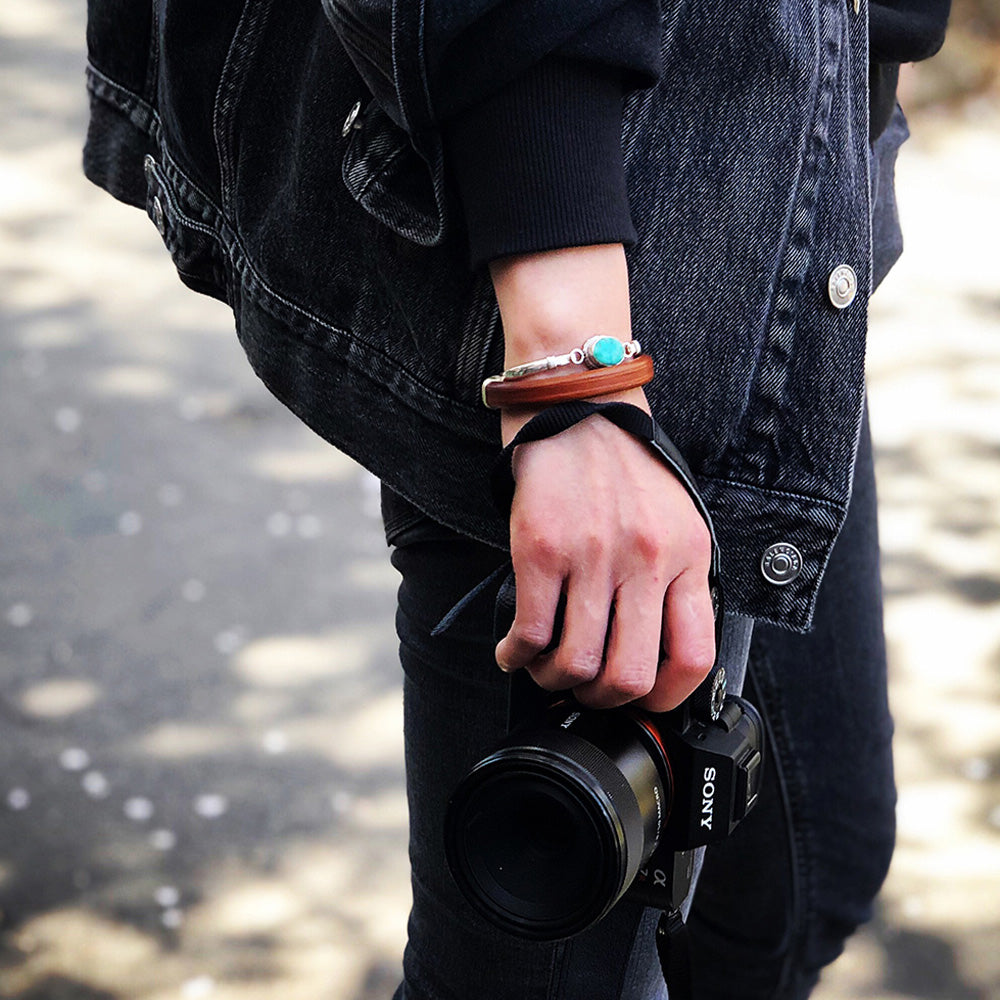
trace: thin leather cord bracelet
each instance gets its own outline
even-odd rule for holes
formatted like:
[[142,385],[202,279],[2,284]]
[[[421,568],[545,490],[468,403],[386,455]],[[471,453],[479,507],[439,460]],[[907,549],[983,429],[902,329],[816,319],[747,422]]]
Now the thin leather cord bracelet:
[[590,398],[639,387],[651,382],[654,373],[652,359],[647,355],[640,355],[613,367],[601,368],[553,376],[531,376],[505,382],[501,376],[485,380],[482,387],[482,400],[488,408],[503,408],[556,403]]
[[588,369],[606,367],[613,367],[640,354],[642,349],[638,340],[623,342],[612,336],[593,336],[582,345],[565,354],[548,356],[544,358],[523,363],[506,370],[494,379],[505,381],[527,377],[567,365],[585,365]]

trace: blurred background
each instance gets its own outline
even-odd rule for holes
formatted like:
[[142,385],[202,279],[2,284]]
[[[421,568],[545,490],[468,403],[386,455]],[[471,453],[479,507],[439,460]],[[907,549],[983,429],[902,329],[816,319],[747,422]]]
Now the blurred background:
[[[82,5],[63,0],[0,7],[0,686],[0,997],[12,1000],[386,1000],[396,983],[408,901],[400,698],[392,617],[396,581],[385,551],[374,480],[315,437],[272,400],[248,369],[223,306],[182,289],[153,225],[84,181],[79,165],[86,120]],[[913,132],[899,159],[898,194],[908,250],[873,301],[870,358],[871,423],[876,442],[900,790],[898,851],[875,918],[823,979],[818,1000],[1000,997],[1000,254],[1000,1],[956,0],[952,32],[940,56],[904,74],[901,95]]]

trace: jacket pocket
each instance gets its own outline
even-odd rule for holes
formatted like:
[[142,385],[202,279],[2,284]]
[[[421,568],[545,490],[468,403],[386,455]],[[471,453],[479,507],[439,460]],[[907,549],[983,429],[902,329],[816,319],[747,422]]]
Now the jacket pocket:
[[352,127],[342,166],[344,183],[355,200],[371,215],[398,235],[422,246],[436,246],[445,240],[448,214],[445,204],[443,153],[439,136],[429,143],[430,162],[417,152],[406,132],[394,122],[376,101],[372,99]]

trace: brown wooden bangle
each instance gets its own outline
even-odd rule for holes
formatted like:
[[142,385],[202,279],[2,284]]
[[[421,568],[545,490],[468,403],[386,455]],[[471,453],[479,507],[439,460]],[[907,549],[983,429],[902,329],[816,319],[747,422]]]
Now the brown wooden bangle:
[[572,400],[587,399],[643,386],[652,380],[654,372],[652,359],[647,355],[639,356],[615,366],[557,375],[535,375],[514,380],[488,379],[483,384],[483,402],[489,408],[505,408],[557,403]]

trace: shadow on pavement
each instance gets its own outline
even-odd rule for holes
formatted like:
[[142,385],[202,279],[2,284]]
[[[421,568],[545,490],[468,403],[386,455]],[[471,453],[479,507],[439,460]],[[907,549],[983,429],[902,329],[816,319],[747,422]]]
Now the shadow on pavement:
[[989,1000],[989,994],[964,980],[957,968],[954,947],[940,937],[907,930],[895,931],[886,935],[884,927],[879,937],[886,955],[885,989],[902,996],[930,1000]]

